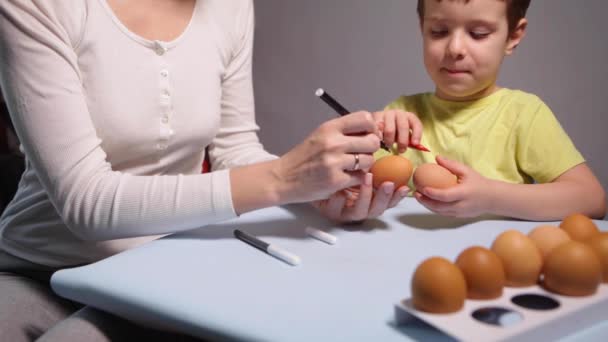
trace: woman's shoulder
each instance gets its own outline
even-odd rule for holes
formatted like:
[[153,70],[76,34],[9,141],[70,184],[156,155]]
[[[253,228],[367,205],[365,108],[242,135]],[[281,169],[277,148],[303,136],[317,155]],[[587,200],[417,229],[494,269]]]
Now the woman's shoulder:
[[228,42],[237,42],[238,46],[243,40],[243,36],[252,35],[253,25],[254,6],[252,0],[209,0],[201,3],[200,9],[204,14],[201,18],[212,25],[216,29],[215,33],[224,37],[221,41]]
[[101,1],[99,0],[63,0],[59,1],[55,0],[30,0],[26,1],[20,0],[2,0],[0,3],[0,11],[4,14],[11,14],[15,13],[28,14],[20,17],[26,21],[30,15],[39,20],[46,19],[50,21],[61,21],[78,19],[83,20],[82,15],[86,14],[87,9],[89,8],[92,1]]
[[5,21],[10,21],[10,25],[20,27],[24,30],[28,29],[37,34],[44,32],[60,37],[67,35],[72,42],[80,40],[91,2],[100,0],[30,0],[26,1],[20,0],[2,0],[0,3],[0,22]]
[[208,0],[204,1],[204,5],[209,6],[213,6],[218,8],[222,8],[228,11],[233,11],[231,12],[238,11],[240,9],[249,9],[253,7],[253,0]]
[[242,22],[245,18],[253,13],[253,0],[209,0],[203,2],[201,7],[203,11],[210,15],[209,18],[213,18],[216,22],[228,25],[233,25],[237,23]]

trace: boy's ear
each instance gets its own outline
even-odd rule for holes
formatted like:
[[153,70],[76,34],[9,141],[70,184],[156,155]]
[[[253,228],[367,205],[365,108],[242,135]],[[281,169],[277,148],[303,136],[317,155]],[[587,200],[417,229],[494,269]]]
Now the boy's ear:
[[511,55],[524,37],[526,32],[527,24],[527,19],[522,18],[518,23],[513,31],[510,35],[508,39],[505,51],[505,55]]

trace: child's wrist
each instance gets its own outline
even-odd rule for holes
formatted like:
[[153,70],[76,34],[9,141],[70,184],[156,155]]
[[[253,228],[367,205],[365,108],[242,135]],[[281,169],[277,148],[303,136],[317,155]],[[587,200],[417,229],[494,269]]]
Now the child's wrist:
[[501,182],[495,180],[487,179],[487,183],[485,187],[484,186],[485,191],[484,202],[486,207],[484,212],[491,214],[498,214],[499,210],[500,204],[499,204],[501,196]]

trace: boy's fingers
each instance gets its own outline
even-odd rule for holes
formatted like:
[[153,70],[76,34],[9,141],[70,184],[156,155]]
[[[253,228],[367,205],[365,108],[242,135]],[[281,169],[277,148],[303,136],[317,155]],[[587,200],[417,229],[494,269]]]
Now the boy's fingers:
[[431,199],[441,202],[446,203],[455,202],[461,199],[461,192],[455,187],[444,189],[439,189],[428,187],[422,188],[422,194]]
[[410,140],[410,135],[411,123],[408,118],[408,113],[402,112],[396,116],[398,131],[397,141],[399,149],[399,152],[404,152],[407,148],[409,144]]
[[388,146],[392,146],[395,141],[397,127],[395,121],[395,111],[386,111],[384,115],[385,116],[384,120],[383,139],[384,143]]
[[441,214],[448,211],[451,205],[450,203],[444,203],[433,199],[428,197],[423,194],[416,192],[415,195],[416,199],[424,206],[428,209],[434,212]]
[[452,173],[458,177],[459,179],[464,177],[467,174],[469,170],[467,166],[456,161],[451,160],[441,156],[437,156],[436,159],[437,163],[447,169]]
[[417,145],[420,144],[422,135],[422,131],[423,129],[422,124],[418,117],[414,114],[412,113],[408,113],[409,126],[411,130],[411,135],[410,140],[413,144]]

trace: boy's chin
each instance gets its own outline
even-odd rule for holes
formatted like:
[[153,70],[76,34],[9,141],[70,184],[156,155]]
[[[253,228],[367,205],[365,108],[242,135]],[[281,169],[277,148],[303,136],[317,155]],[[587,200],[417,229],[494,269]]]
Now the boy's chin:
[[436,91],[436,95],[440,98],[445,100],[456,101],[469,101],[478,99],[489,95],[489,89],[476,90],[470,89],[442,89],[438,88]]

